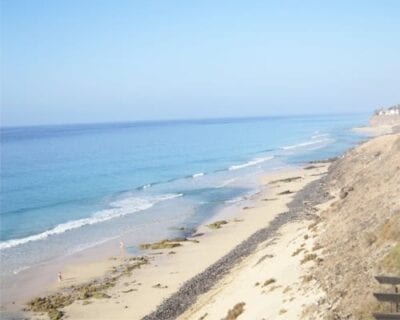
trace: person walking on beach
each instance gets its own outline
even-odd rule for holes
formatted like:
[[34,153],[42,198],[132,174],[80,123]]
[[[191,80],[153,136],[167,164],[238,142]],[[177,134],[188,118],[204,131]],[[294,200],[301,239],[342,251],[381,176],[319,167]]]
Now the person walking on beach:
[[122,256],[124,252],[124,246],[125,246],[123,241],[121,240],[119,243],[120,247],[120,252]]
[[62,282],[62,276],[61,272],[58,272],[58,282]]

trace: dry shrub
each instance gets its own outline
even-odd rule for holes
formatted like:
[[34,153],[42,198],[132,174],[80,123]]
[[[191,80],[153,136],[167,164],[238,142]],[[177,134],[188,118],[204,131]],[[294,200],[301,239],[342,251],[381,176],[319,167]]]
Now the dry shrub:
[[307,254],[303,259],[301,262],[301,264],[303,264],[309,261],[315,260],[317,257],[317,255],[315,254]]
[[400,241],[400,220],[398,217],[400,216],[400,212],[398,212],[395,216],[390,219],[387,219],[384,224],[379,227],[377,233],[378,240],[383,241],[391,240]]
[[303,283],[305,283],[310,282],[313,278],[313,276],[311,275],[307,275],[303,276]]
[[384,269],[388,272],[396,274],[400,274],[400,242],[394,246],[384,258],[382,262],[382,265]]
[[370,232],[368,232],[364,234],[364,238],[367,245],[367,246],[371,246],[373,244],[377,241],[377,237],[374,233]]
[[209,228],[212,229],[220,229],[222,226],[223,225],[227,224],[228,222],[224,220],[219,220],[221,221],[217,221],[206,226]]
[[316,251],[322,249],[323,247],[320,243],[316,243],[312,249],[312,251]]
[[229,310],[227,316],[223,319],[226,320],[234,320],[238,318],[244,311],[244,309],[245,303],[243,302],[239,303],[237,303],[233,308]]
[[305,249],[303,248],[299,248],[291,254],[293,255],[291,256],[296,256],[297,255]]
[[263,285],[262,287],[265,287],[271,284],[276,282],[276,279],[272,278],[271,278],[267,280],[266,280]]

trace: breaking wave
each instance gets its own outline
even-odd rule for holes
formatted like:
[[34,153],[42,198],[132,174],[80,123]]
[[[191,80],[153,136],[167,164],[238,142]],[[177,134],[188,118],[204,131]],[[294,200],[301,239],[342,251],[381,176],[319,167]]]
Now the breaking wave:
[[229,167],[229,171],[237,170],[251,166],[253,166],[262,163],[266,161],[272,160],[275,157],[271,156],[267,156],[269,157],[257,158],[256,158],[248,162],[241,164],[237,165],[233,165]]
[[143,198],[133,197],[115,201],[110,204],[110,208],[99,211],[92,215],[91,217],[74,220],[59,224],[53,228],[38,234],[35,234],[27,237],[16,239],[11,239],[6,241],[0,242],[0,250],[14,247],[23,244],[34,241],[42,240],[47,238],[50,236],[60,234],[70,230],[77,229],[84,226],[96,224],[144,210],[148,209],[160,202],[176,198],[182,196],[182,194],[165,194],[163,195]]

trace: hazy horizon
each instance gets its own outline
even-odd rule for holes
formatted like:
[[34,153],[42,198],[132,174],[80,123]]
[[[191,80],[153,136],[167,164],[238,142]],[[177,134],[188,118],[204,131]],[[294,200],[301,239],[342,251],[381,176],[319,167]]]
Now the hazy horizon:
[[272,115],[241,116],[212,117],[194,118],[171,118],[149,119],[122,120],[110,121],[88,122],[63,122],[51,123],[31,124],[9,125],[0,124],[0,129],[6,129],[30,127],[34,127],[69,126],[91,125],[136,124],[149,124],[153,123],[186,122],[191,123],[189,122],[225,121],[223,120],[232,121],[249,120],[279,118],[288,118],[311,117],[347,116],[366,115],[364,116],[372,115],[372,113],[367,111],[368,112],[354,112],[322,113],[306,113],[300,114],[278,115],[280,114]]
[[375,2],[363,1],[326,3],[289,1],[284,3],[255,1],[245,2],[171,2],[97,1],[95,6],[91,1],[3,1],[1,5],[1,127],[70,124],[259,117],[322,114],[368,113],[379,107],[399,103],[400,63],[398,56],[400,49],[400,25],[398,21],[400,1]]

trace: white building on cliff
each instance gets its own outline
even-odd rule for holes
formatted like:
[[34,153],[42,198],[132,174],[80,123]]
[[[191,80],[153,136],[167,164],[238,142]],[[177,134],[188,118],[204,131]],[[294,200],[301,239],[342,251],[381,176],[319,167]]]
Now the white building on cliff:
[[386,109],[382,108],[376,111],[375,110],[375,115],[380,116],[387,116],[396,115],[400,115],[400,105],[395,105],[397,106],[393,106]]

